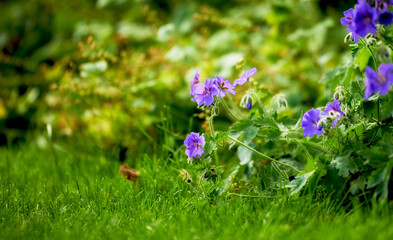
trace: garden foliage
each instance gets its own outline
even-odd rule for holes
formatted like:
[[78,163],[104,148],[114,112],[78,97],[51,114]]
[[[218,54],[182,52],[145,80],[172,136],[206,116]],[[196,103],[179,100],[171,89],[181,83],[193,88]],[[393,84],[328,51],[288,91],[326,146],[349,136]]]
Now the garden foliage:
[[[325,16],[317,2],[269,1],[242,3],[234,1],[172,1],[74,0],[66,1],[36,0],[27,2],[20,0],[0,1],[0,66],[2,74],[0,84],[0,145],[13,144],[24,141],[33,142],[43,147],[48,146],[45,135],[46,124],[52,126],[54,139],[61,140],[83,141],[88,138],[90,143],[115,154],[118,149],[127,149],[137,156],[145,151],[161,148],[161,142],[168,142],[163,148],[170,154],[174,154],[178,145],[184,140],[183,133],[196,130],[202,123],[207,126],[205,117],[201,115],[196,119],[191,115],[198,114],[188,96],[189,79],[193,77],[197,66],[203,69],[203,74],[211,72],[229,79],[237,79],[239,60],[259,69],[258,82],[253,83],[268,100],[278,92],[285,94],[289,105],[288,115],[297,114],[317,101],[325,101],[322,86],[318,82],[327,68],[335,67],[342,59],[342,30],[338,21],[332,21],[340,14],[331,8],[330,14]],[[230,123],[223,118],[215,120],[218,126],[226,126]],[[251,98],[244,98],[243,105],[247,105]],[[146,145],[141,146],[140,141],[149,141]],[[235,95],[233,100],[240,101]]]
[[[250,69],[243,67],[237,79],[229,81],[223,76],[208,78],[202,83],[198,69],[191,84],[191,100],[197,102],[195,106],[209,115],[209,131],[201,135],[193,132],[185,139],[186,153],[192,166],[204,177],[197,181],[215,180],[220,176],[216,150],[221,147],[235,148],[239,164],[229,176],[225,184],[209,185],[209,192],[202,191],[208,198],[230,190],[228,184],[237,176],[242,177],[244,172],[247,179],[258,179],[259,183],[255,183],[249,191],[250,196],[273,196],[279,192],[286,192],[292,196],[306,192],[316,193],[324,192],[344,201],[347,196],[359,195],[367,199],[372,198],[383,200],[391,198],[393,158],[393,94],[390,90],[393,81],[392,46],[393,32],[392,26],[393,16],[389,9],[393,2],[359,0],[355,7],[345,11],[341,21],[342,25],[347,26],[349,32],[345,39],[351,49],[352,59],[345,65],[336,67],[322,80],[329,83],[326,92],[331,93],[325,106],[321,104],[314,107],[302,114],[289,118],[285,111],[288,106],[285,96],[278,93],[268,105],[260,92],[251,84],[260,78],[259,73],[255,67]],[[234,122],[228,129],[215,131],[214,120],[222,111],[227,113]],[[233,102],[231,95],[243,95],[241,102]],[[247,91],[239,91],[237,85],[247,85]],[[246,111],[239,109],[238,105],[246,109]],[[193,185],[187,177],[189,185]]]

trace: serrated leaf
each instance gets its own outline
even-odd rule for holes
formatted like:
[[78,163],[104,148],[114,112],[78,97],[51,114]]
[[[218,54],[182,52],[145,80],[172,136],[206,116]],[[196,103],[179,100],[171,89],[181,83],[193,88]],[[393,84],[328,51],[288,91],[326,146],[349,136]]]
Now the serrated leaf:
[[224,131],[226,132],[221,132],[217,133],[215,137],[215,141],[218,142],[225,141],[228,137],[228,132]]
[[306,184],[309,178],[314,174],[315,170],[301,175],[298,175],[292,182],[291,180],[290,184],[286,186],[292,188],[291,195],[293,195],[299,192]]
[[211,141],[207,143],[206,144],[204,147],[204,155],[209,156],[212,152],[213,150],[217,150],[217,146],[215,142]]
[[363,84],[361,82],[363,81],[358,80],[360,81],[352,81],[350,85],[351,85],[351,92],[354,93],[359,93],[362,98],[363,98],[364,88],[363,89]]
[[[390,151],[387,146],[382,147],[376,146],[374,146],[369,148],[360,150],[358,153],[364,158],[367,159],[367,164],[368,164],[373,167],[378,168],[382,166],[386,166],[386,165],[389,160]],[[377,131],[381,128],[377,127],[367,131],[367,136],[371,137],[378,134],[374,132]]]
[[335,167],[339,171],[339,175],[344,177],[348,177],[350,172],[353,173],[355,173],[357,169],[356,163],[354,161],[350,156],[351,155],[349,152],[347,155],[341,156],[336,157],[331,163],[331,165]]
[[351,54],[352,58],[355,58],[359,50],[360,49],[358,44],[355,44],[351,46]]
[[377,186],[377,188],[375,194],[380,196],[382,199],[386,199],[388,196],[389,189],[388,188],[389,182],[391,175],[393,165],[391,161],[389,164],[388,164],[383,168],[378,169],[372,172],[371,175],[368,180],[369,180],[367,187],[367,189],[373,188],[373,187]]
[[345,134],[347,134],[351,131],[354,130],[359,137],[363,132],[364,130],[364,125],[363,127],[364,123],[362,122],[359,123],[354,125],[353,125],[349,128],[345,130]]
[[255,137],[258,133],[259,129],[257,126],[255,126],[253,121],[249,119],[244,119],[237,122],[231,126],[229,130],[229,134],[231,137],[238,138],[243,134],[245,144],[246,143],[250,143]]
[[281,131],[279,127],[275,121],[273,119],[264,117],[265,118],[260,118],[257,120],[257,124],[259,128],[259,132],[260,136],[265,138],[267,140],[274,140],[278,139],[281,135]]

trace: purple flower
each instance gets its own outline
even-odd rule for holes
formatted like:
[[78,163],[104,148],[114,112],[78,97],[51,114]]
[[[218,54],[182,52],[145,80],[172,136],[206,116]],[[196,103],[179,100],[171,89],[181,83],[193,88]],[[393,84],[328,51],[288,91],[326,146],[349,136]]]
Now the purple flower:
[[248,102],[246,106],[247,109],[251,109],[252,107],[252,103],[250,102]]
[[362,0],[357,5],[356,3],[355,9],[353,13],[352,23],[354,28],[354,32],[360,36],[360,37],[364,37],[369,33],[375,34],[377,32],[376,23],[378,19],[377,9],[372,7],[366,2]]
[[388,25],[392,24],[393,20],[393,15],[390,11],[389,13],[388,4],[390,3],[387,3],[381,0],[378,0],[376,3],[377,6],[376,6],[378,14],[378,21],[379,23],[384,25]]
[[392,24],[393,20],[393,14],[390,12],[386,10],[387,11],[384,11],[380,13],[379,12],[378,20],[379,18],[379,23],[384,25],[388,25]]
[[349,29],[352,25],[353,17],[353,9],[351,8],[349,9],[348,10],[343,12],[343,13],[345,17],[343,17],[340,19],[340,23],[341,21],[342,26],[348,26]]
[[213,103],[215,94],[216,95],[218,95],[218,90],[215,84],[215,79],[206,78],[204,85],[203,83],[197,83],[196,87],[195,88],[195,94],[194,99],[197,103],[199,105],[205,104],[205,106],[209,106]]
[[215,83],[218,90],[219,94],[220,97],[224,97],[226,95],[225,91],[226,92],[230,93],[234,95],[236,94],[236,91],[232,90],[235,88],[229,81],[224,79],[224,77],[216,76],[216,80]]
[[348,32],[352,33],[352,37],[351,38],[355,41],[353,42],[357,43],[359,39],[358,33],[357,35],[354,30],[353,19],[353,14],[354,10],[352,8],[348,10],[343,12],[343,13],[345,17],[342,17],[340,20],[341,24],[344,26],[348,26]]
[[190,95],[193,96],[195,95],[195,89],[196,85],[200,82],[200,76],[199,71],[201,70],[200,68],[198,69],[197,70],[192,81],[191,82],[191,88]]
[[336,99],[332,102],[334,103],[329,103],[326,107],[324,112],[322,115],[326,116],[335,117],[334,122],[333,120],[332,126],[336,126],[337,123],[340,118],[344,115],[342,111],[340,109],[340,102]]
[[186,138],[184,141],[184,143],[186,146],[187,147],[185,152],[188,157],[190,158],[194,158],[198,156],[201,156],[204,152],[203,147],[205,144],[205,139],[203,135],[199,136],[199,133],[197,133],[191,132]]
[[378,69],[379,73],[379,74],[371,68],[370,67],[366,67],[365,69],[366,73],[366,77],[365,84],[366,88],[365,92],[364,97],[367,100],[373,93],[380,92],[381,95],[386,95],[388,92],[390,87],[393,82],[393,64],[392,64],[385,63],[380,65]]
[[321,119],[322,118],[321,113],[319,109],[313,109],[312,107],[312,109],[305,113],[303,116],[302,120],[301,125],[303,129],[304,134],[305,138],[307,136],[312,137],[315,135],[313,134],[320,135],[323,133],[323,129],[319,122]]
[[238,85],[242,85],[247,81],[248,81],[250,77],[256,73],[258,71],[257,68],[253,67],[255,68],[253,68],[242,74],[240,78],[235,80],[233,84],[234,86]]

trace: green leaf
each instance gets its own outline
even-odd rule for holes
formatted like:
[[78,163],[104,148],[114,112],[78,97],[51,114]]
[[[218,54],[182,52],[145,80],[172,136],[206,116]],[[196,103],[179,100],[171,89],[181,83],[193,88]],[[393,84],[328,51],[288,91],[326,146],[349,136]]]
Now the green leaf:
[[217,145],[213,138],[209,135],[205,135],[205,141],[206,143],[204,147],[204,154],[202,155],[209,156],[212,152],[213,150],[217,150]]
[[248,164],[251,160],[253,152],[250,150],[242,146],[239,146],[237,149],[237,155],[240,161],[240,165],[244,165]]
[[350,172],[353,173],[355,173],[357,169],[357,166],[353,159],[349,156],[351,156],[351,153],[348,153],[347,155],[341,156],[336,157],[331,163],[332,166],[339,170],[339,175],[344,177],[348,177]]
[[221,132],[217,133],[214,140],[217,142],[215,143],[218,143],[222,141],[225,141],[228,137],[228,132],[224,131],[225,132]]
[[358,44],[353,44],[355,45],[351,45],[351,54],[352,58],[355,58],[357,54],[358,53],[360,48]]
[[255,137],[258,134],[259,128],[253,124],[255,122],[249,119],[242,119],[231,126],[229,130],[229,135],[234,138],[239,138],[242,134],[243,132],[244,142],[246,143],[250,143]]
[[258,118],[257,122],[259,129],[260,136],[265,138],[267,140],[275,140],[281,137],[281,131],[279,127],[275,121],[271,118],[263,117],[260,118]]
[[346,73],[345,71],[345,75],[341,82],[341,85],[343,85],[345,89],[349,89],[350,85],[350,84],[354,78],[355,76],[355,69],[353,64],[350,64],[348,67]]
[[315,170],[301,175],[298,175],[292,182],[291,180],[290,184],[286,186],[292,188],[291,195],[293,195],[299,192],[306,184],[309,178],[314,174]]
[[347,134],[351,131],[354,130],[359,137],[364,131],[364,124],[365,123],[361,122],[360,123],[353,125],[349,128],[345,130],[345,134]]
[[351,90],[349,90],[353,93],[359,93],[359,95],[363,101],[364,87],[363,80],[355,80],[350,83],[351,85]]
[[377,186],[377,188],[375,192],[375,195],[379,195],[383,199],[387,199],[389,190],[388,186],[391,175],[393,165],[392,162],[388,162],[390,163],[388,164],[383,168],[378,169],[372,172],[368,182],[367,189],[373,188],[373,187]]
[[208,155],[207,156],[211,154],[213,150],[217,150],[217,147],[215,142],[211,141],[207,143],[204,147],[204,155]]
[[360,71],[363,72],[371,56],[371,54],[369,50],[366,46],[363,45],[359,50],[356,55],[355,59],[355,64]]
[[[372,147],[360,150],[358,153],[364,158],[367,159],[367,164],[375,168],[379,168],[384,166],[388,163],[391,150],[389,146],[372,146]],[[368,136],[372,137],[373,136],[375,131],[374,131]]]

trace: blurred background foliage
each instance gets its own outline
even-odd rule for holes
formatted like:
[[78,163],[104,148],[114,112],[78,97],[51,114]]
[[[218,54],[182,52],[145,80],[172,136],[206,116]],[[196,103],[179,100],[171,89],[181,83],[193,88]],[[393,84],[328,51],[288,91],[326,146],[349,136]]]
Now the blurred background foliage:
[[[316,1],[286,0],[270,1],[208,0],[190,1],[168,0],[70,0],[66,1],[48,0],[0,0],[0,145],[13,145],[27,140],[44,148],[48,143],[46,127],[51,126],[54,140],[68,139],[82,146],[89,144],[118,153],[128,149],[134,154],[154,149],[162,142],[168,143],[165,147],[170,152],[183,141],[185,134],[202,126],[206,127],[204,115],[189,98],[189,84],[197,68],[201,68],[201,78],[221,75],[233,82],[242,71],[255,66],[259,69],[254,82],[263,101],[269,105],[273,96],[281,92],[288,101],[287,115],[298,119],[303,111],[331,99],[334,88],[332,81],[325,81],[327,73],[334,76],[334,67],[346,63],[350,56],[347,45],[343,41],[347,29],[338,22],[343,11],[353,6],[355,1]],[[219,119],[223,127],[229,126],[230,118]],[[239,102],[244,92],[241,88],[234,101]]]

